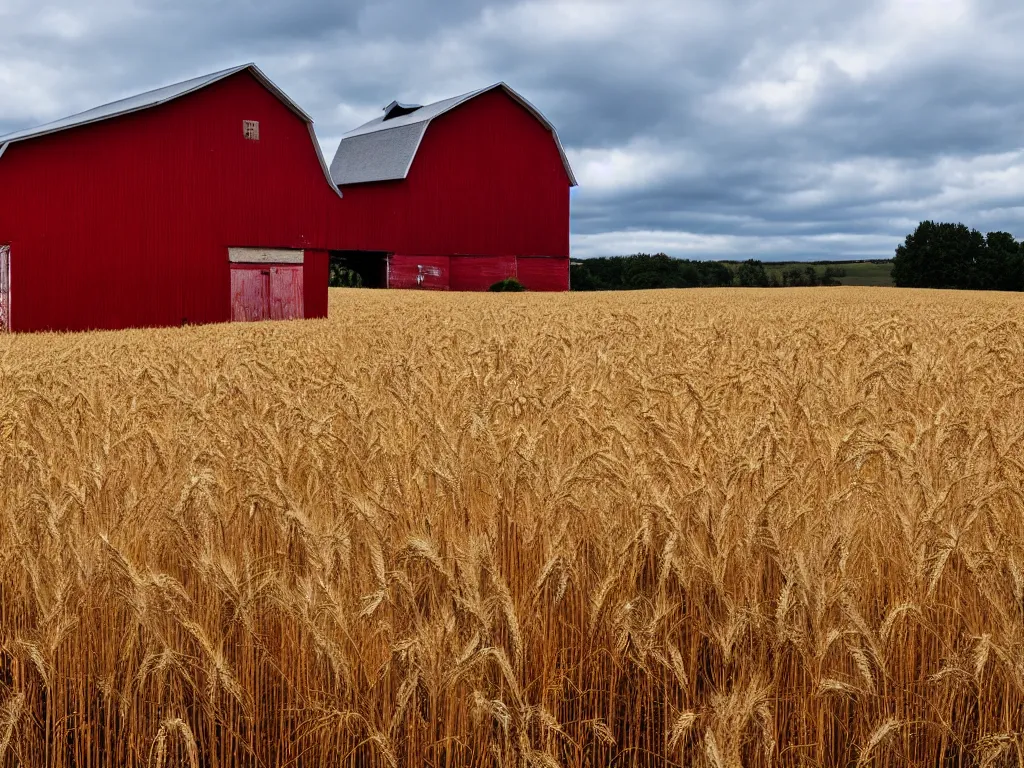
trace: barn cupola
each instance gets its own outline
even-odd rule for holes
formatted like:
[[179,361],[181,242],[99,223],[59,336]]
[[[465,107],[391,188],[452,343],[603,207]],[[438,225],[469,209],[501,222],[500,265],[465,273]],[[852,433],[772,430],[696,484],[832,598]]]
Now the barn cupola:
[[420,109],[422,105],[404,104],[397,101],[392,101],[384,110],[385,114],[383,119],[386,121],[395,118],[412,113]]

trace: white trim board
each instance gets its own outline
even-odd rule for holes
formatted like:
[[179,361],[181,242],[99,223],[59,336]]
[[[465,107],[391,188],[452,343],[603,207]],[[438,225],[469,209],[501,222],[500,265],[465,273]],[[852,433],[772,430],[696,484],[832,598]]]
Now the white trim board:
[[297,250],[262,248],[229,248],[229,262],[235,263],[282,264],[304,264],[304,250]]

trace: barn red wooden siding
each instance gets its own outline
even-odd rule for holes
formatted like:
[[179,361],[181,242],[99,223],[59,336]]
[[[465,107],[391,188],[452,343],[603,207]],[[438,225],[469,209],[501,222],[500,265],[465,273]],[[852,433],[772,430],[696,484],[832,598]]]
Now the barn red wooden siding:
[[516,258],[512,256],[487,257],[479,256],[458,256],[451,259],[451,276],[450,289],[457,291],[485,291],[495,283],[510,278],[516,278]]
[[304,298],[304,311],[306,319],[321,318],[328,318],[328,292],[326,288],[329,281],[329,252],[325,250],[306,250],[304,255],[303,274]]
[[303,270],[302,265],[287,265],[277,266],[271,265],[269,278],[269,320],[286,320],[304,318],[303,301],[304,293],[302,276]]
[[542,292],[569,291],[569,259],[562,259],[527,257],[517,259],[517,278],[528,290]]
[[[343,203],[325,179],[307,124],[245,71],[158,107],[11,145],[0,161],[0,242],[10,244],[12,328],[18,331],[99,329],[227,321],[232,313],[228,246],[307,249],[302,286],[307,316],[327,316],[327,249],[337,247],[337,213]],[[260,139],[254,142],[243,138],[242,120],[260,121]]]
[[413,256],[396,254],[388,257],[388,288],[397,288],[432,290],[450,290],[450,256]]
[[[506,258],[527,256],[569,258],[570,183],[555,142],[545,127],[500,88],[484,94],[433,120],[427,130],[406,180],[343,186],[344,197],[335,220],[336,240],[345,242],[345,248],[424,256],[446,254],[458,259],[464,256]],[[480,270],[491,270],[496,261],[462,262],[456,283],[482,285],[485,278],[470,278],[468,271],[474,262]]]
[[259,321],[269,319],[269,272],[252,265],[231,265],[231,320],[239,322]]
[[10,250],[8,245],[0,245],[0,333],[10,331],[9,323],[10,295],[9,291],[10,285],[10,264],[9,260]]
[[230,269],[231,281],[231,321],[290,320],[304,318],[303,265],[259,264],[232,264]]
[[528,290],[542,292],[569,290],[569,259],[543,257],[427,256],[393,255],[388,260],[388,288],[464,291],[486,291],[495,283],[510,277],[518,279]]
[[464,291],[486,291],[495,283],[508,278],[515,278],[530,291],[549,292],[569,290],[569,260],[545,257],[431,256],[394,255],[389,258],[388,275],[388,288]]

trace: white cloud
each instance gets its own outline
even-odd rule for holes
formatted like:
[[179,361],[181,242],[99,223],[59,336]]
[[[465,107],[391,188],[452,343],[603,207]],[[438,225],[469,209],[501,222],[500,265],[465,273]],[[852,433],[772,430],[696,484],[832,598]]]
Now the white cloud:
[[485,8],[479,22],[480,32],[488,36],[523,37],[532,45],[541,46],[570,43],[612,43],[634,15],[629,3],[612,0],[530,0],[511,6]]
[[692,177],[702,170],[702,161],[699,156],[680,147],[662,145],[658,142],[640,139],[622,147],[570,149],[567,153],[584,195],[618,194],[655,185],[668,179],[686,175]]
[[20,60],[0,60],[0,101],[3,105],[3,116],[8,119],[21,121],[27,124],[34,120],[40,121],[47,116],[57,116],[64,102],[59,95],[60,78],[58,72],[37,62]]
[[880,77],[893,68],[912,68],[960,54],[968,55],[991,44],[994,30],[981,22],[975,11],[975,0],[886,0],[876,5],[866,4],[863,11],[830,36],[807,35],[782,46],[769,38],[756,44],[739,65],[732,80],[708,97],[707,109],[725,109],[753,115],[761,113],[783,125],[802,123],[816,100],[829,88],[835,75],[860,83]]

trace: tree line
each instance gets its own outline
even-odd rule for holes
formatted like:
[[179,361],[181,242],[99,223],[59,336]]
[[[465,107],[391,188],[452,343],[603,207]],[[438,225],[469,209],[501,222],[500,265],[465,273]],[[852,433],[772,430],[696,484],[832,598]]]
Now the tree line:
[[[892,282],[898,287],[1018,291],[1024,291],[1024,245],[1007,232],[990,232],[986,235],[961,223],[940,223],[924,220],[897,249],[892,264]],[[738,286],[747,287],[838,286],[847,272],[839,265],[803,264],[767,265],[759,260],[733,261],[704,261],[673,258],[663,253],[640,253],[626,256],[600,257],[571,263],[571,289],[577,291],[624,290],[641,289]],[[362,287],[363,281],[359,273],[339,262],[331,262],[329,282],[331,286]],[[504,284],[499,290],[510,290]]]
[[924,220],[896,251],[892,272],[893,282],[899,287],[1019,291],[1024,290],[1024,243],[1018,243],[1012,234],[1004,232],[991,232],[986,235],[961,223],[939,223]]
[[593,258],[573,263],[571,269],[571,288],[578,291],[621,290],[672,288],[741,286],[746,287],[781,287],[839,285],[839,279],[846,275],[841,267],[827,266],[820,270],[816,265],[790,265],[783,269],[768,270],[763,262],[753,259],[742,262],[700,261],[673,258],[663,253],[653,254],[641,253],[627,256]]

